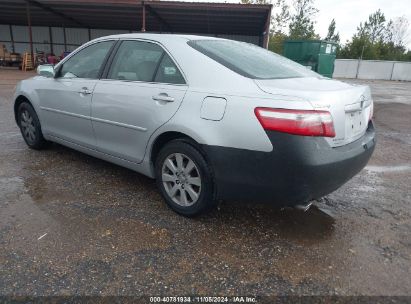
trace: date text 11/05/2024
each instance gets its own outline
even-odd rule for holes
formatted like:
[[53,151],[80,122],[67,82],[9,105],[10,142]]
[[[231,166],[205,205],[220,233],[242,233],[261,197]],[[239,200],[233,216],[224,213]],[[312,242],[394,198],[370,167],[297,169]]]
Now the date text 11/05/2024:
[[231,297],[219,296],[160,296],[155,297],[150,297],[150,303],[257,303],[256,297],[248,296],[235,296]]

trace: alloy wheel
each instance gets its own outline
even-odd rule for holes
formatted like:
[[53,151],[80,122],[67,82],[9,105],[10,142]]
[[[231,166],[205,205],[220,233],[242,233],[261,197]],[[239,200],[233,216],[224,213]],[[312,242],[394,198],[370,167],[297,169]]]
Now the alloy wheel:
[[165,189],[170,198],[177,204],[181,206],[190,206],[196,203],[201,193],[201,178],[199,170],[193,160],[184,154],[180,153],[173,153],[166,158],[163,163],[161,177]]
[[26,139],[28,141],[31,143],[35,142],[36,136],[36,130],[33,117],[31,116],[28,110],[24,110],[21,114],[20,124],[22,131],[23,135]]

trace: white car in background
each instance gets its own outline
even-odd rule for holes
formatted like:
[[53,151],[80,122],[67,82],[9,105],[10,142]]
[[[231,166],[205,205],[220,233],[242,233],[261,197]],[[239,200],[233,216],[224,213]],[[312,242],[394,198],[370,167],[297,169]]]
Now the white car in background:
[[279,206],[304,205],[333,191],[350,179],[366,165],[373,152],[375,144],[372,118],[373,104],[369,88],[365,86],[356,86],[322,77],[300,65],[264,49],[247,43],[208,37],[160,34],[128,34],[104,37],[91,41],[80,47],[56,66],[40,66],[38,76],[19,82],[15,95],[15,113],[16,121],[28,146],[35,149],[43,148],[48,142],[55,142],[134,170],[157,180],[158,186],[167,204],[178,213],[188,216],[196,215],[214,206],[218,200],[236,200],[267,201]]

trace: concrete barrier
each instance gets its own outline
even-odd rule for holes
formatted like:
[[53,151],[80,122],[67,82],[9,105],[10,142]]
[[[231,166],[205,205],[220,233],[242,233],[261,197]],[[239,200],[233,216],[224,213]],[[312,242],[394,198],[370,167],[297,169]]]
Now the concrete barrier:
[[359,66],[358,77],[360,79],[377,79],[390,80],[391,78],[393,66],[393,62],[387,61],[363,60],[359,62]]
[[386,80],[390,80],[411,81],[411,62],[391,61],[369,60],[343,59],[337,59],[335,62],[335,67],[333,77],[336,78],[354,78],[363,79]]
[[392,75],[391,80],[398,80],[411,81],[411,62],[400,62],[402,63],[395,62]]
[[335,78],[356,78],[358,70],[358,60],[354,59],[339,59],[335,61],[335,64],[333,76]]

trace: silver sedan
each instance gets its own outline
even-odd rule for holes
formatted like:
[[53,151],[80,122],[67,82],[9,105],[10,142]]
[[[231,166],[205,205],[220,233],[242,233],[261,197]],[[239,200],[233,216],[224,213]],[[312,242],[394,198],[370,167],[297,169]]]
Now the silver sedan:
[[54,142],[134,170],[155,179],[166,202],[176,212],[190,217],[208,210],[221,200],[267,201],[279,206],[304,205],[335,190],[361,170],[369,160],[375,145],[372,117],[373,104],[369,88],[365,86],[355,86],[322,77],[300,65],[264,49],[250,44],[217,38],[181,35],[147,34],[128,34],[104,37],[89,42],[77,49],[56,66],[39,66],[38,76],[19,82],[15,94],[15,118],[27,145],[34,149],[40,149]]

